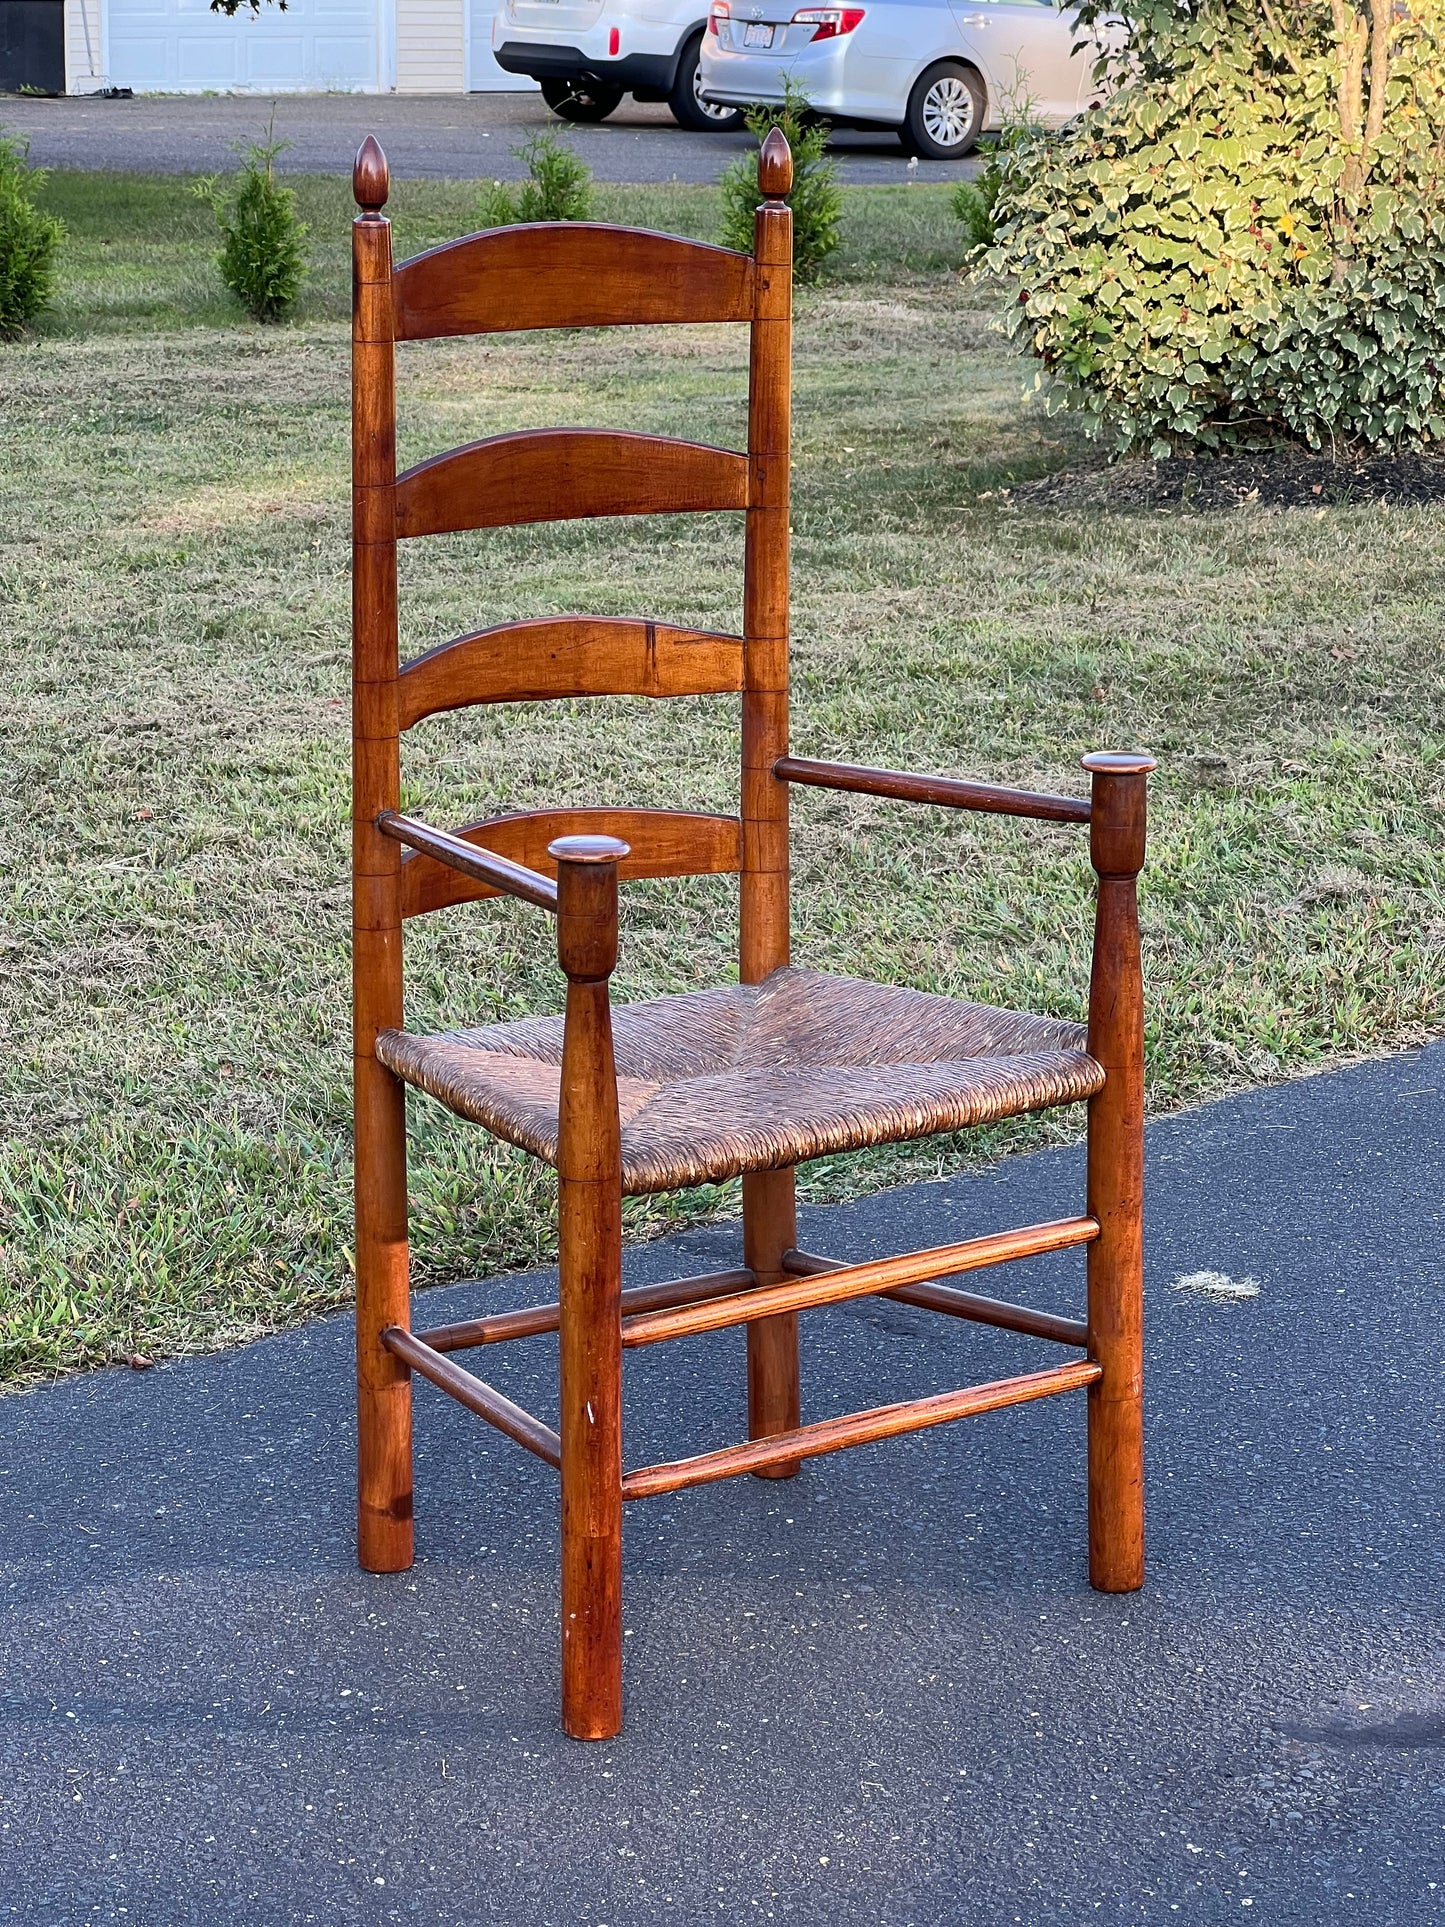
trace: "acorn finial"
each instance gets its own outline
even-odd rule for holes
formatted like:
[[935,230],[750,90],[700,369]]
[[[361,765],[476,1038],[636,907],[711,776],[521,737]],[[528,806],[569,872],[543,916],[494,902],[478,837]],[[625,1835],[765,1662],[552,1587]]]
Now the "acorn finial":
[[773,126],[763,141],[759,158],[758,179],[760,192],[768,200],[784,200],[790,195],[793,185],[793,160],[788,141],[779,127]]
[[353,190],[355,201],[366,215],[377,215],[386,204],[389,192],[389,168],[384,152],[374,136],[368,135],[358,151],[353,171]]

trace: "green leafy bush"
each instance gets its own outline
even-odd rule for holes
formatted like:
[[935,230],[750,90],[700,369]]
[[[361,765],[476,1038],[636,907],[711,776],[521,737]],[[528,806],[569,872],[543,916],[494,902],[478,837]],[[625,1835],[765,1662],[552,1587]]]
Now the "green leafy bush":
[[1010,331],[1030,348],[1062,393],[1125,448],[1251,445],[1288,435],[1311,444],[1386,444],[1445,437],[1445,0],[1330,0],[1191,0],[1134,0],[1115,94],[1058,137],[1005,154],[986,269],[1018,280]]
[[46,180],[45,172],[28,167],[26,142],[0,133],[0,339],[14,338],[51,301],[57,276],[59,251],[66,231],[60,219],[36,208],[30,195]]
[[996,237],[996,210],[1004,178],[1006,160],[1034,140],[1042,137],[1043,129],[1031,110],[1031,103],[1025,103],[1020,111],[1009,113],[995,143],[986,150],[982,167],[972,181],[962,180],[957,183],[951,198],[952,211],[964,227],[967,258],[994,245]]
[[[774,126],[780,128],[792,149],[795,179],[790,200],[793,216],[794,274],[801,281],[819,280],[828,258],[839,247],[843,195],[832,161],[826,157],[827,129],[819,123],[808,123],[808,96],[787,78],[783,103],[763,103],[748,110],[745,123],[760,143]],[[739,156],[721,175],[723,214],[720,238],[724,246],[750,252],[754,243],[754,216],[763,198],[758,187],[758,148]]]
[[484,187],[478,200],[481,225],[488,229],[518,222],[583,221],[591,216],[592,172],[571,148],[551,134],[534,135],[512,152],[528,166],[528,176],[517,191],[498,180]]
[[267,324],[281,321],[296,305],[306,273],[304,242],[308,230],[295,213],[295,193],[276,182],[274,160],[290,143],[274,139],[274,115],[264,140],[247,147],[245,162],[229,197],[223,195],[215,176],[196,183],[195,193],[211,207],[224,241],[216,260],[226,285],[254,319]]

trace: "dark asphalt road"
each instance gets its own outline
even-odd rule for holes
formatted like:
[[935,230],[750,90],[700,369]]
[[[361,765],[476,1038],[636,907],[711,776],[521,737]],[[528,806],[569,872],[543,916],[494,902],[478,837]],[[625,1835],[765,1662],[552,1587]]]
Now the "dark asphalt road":
[[[606,123],[577,127],[555,119],[536,92],[445,96],[283,95],[276,100],[276,132],[293,144],[277,163],[286,172],[349,174],[357,148],[368,131],[378,135],[397,178],[516,178],[525,170],[510,151],[537,130],[562,134],[603,182],[714,182],[732,157],[753,143],[750,134],[694,134],[677,127],[665,106],[641,105],[628,98]],[[130,100],[0,98],[0,122],[29,138],[34,163],[54,168],[210,173],[238,166],[236,144],[254,140],[266,128],[270,99],[231,96],[143,97]],[[852,183],[906,182],[910,177],[904,152],[893,135],[839,132],[833,138],[840,179]],[[916,178],[946,181],[977,172],[977,161],[918,163]]]
[[[1084,1581],[1082,1404],[1063,1399],[814,1462],[789,1486],[741,1480],[628,1511],[627,1726],[619,1742],[589,1749],[558,1735],[555,1502],[550,1473],[426,1387],[419,1387],[419,1565],[402,1577],[366,1578],[352,1566],[349,1335],[345,1320],[144,1374],[103,1373],[0,1402],[5,1531],[0,1583],[0,1917],[40,1926],[441,1922],[450,1927],[650,1927],[656,1922],[871,1927],[1229,1921],[1419,1927],[1445,1918],[1445,1525],[1442,1519],[1440,1251],[1445,1045],[1162,1120],[1150,1130],[1149,1586],[1132,1599],[1095,1596]],[[1039,1356],[1039,1346],[877,1302],[810,1316],[805,1401],[810,1415],[991,1376]],[[809,1216],[806,1244],[844,1256],[905,1248],[1076,1209],[1081,1159],[1063,1150]],[[739,1336],[731,1334],[631,1355],[630,1463],[737,1435],[744,1420]],[[496,1379],[544,1412],[553,1406],[547,1340],[487,1357]],[[712,1264],[732,1243],[717,1229],[632,1254],[634,1279]],[[427,1303],[427,1316],[524,1301],[550,1288],[542,1277],[455,1289]],[[1017,1295],[1059,1306],[1079,1303],[1077,1254],[1024,1267]],[[1170,1289],[1176,1275],[1203,1267],[1260,1279],[1258,1298],[1220,1305]]]

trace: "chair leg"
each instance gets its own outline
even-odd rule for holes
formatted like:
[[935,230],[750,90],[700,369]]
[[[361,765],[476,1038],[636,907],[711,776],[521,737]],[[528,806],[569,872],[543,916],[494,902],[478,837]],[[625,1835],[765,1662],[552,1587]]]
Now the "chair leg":
[[616,1184],[563,1180],[560,1187],[560,1258],[561,1342],[563,1725],[577,1739],[609,1739],[620,1730],[622,1714],[621,1197]]
[[[753,1321],[747,1325],[748,1437],[765,1438],[796,1428],[801,1421],[798,1317],[796,1312]],[[785,1275],[782,1269],[782,1253],[796,1245],[795,1174],[791,1168],[743,1176],[744,1263],[754,1271],[760,1285],[779,1282]],[[789,1461],[755,1475],[773,1479],[793,1477],[800,1469],[801,1461]]]
[[1100,754],[1083,759],[1092,776],[1091,858],[1099,877],[1088,1033],[1090,1052],[1105,1069],[1106,1083],[1088,1105],[1087,1207],[1101,1233],[1087,1248],[1088,1354],[1104,1371],[1088,1392],[1089,1566],[1092,1586],[1107,1593],[1137,1590],[1144,1581],[1142,1330],[1144,1123],[1142,982],[1136,880],[1145,853],[1145,780],[1154,763],[1146,756]]
[[1144,1528],[1142,1354],[1142,1232],[1141,1187],[1135,1174],[1142,1165],[1142,1119],[1123,1118],[1107,1087],[1091,1104],[1088,1154],[1090,1214],[1101,1223],[1101,1235],[1087,1247],[1089,1355],[1103,1366],[1103,1377],[1089,1388],[1087,1404],[1089,1564],[1091,1585],[1104,1592],[1127,1592],[1140,1588],[1144,1579]]
[[622,1721],[621,1149],[608,983],[617,955],[617,867],[628,846],[609,837],[562,837],[548,847],[558,866],[558,948],[568,983],[559,1102],[560,1401],[562,1540],[562,1691],[564,1728],[574,1739],[606,1740],[618,1733]]
[[410,1372],[380,1342],[380,1334],[391,1325],[410,1326],[404,1088],[374,1057],[362,1057],[356,1063],[355,1162],[356,1214],[356,1325],[358,1404],[358,1561],[364,1569],[376,1572],[405,1571],[413,1562],[413,1506]]

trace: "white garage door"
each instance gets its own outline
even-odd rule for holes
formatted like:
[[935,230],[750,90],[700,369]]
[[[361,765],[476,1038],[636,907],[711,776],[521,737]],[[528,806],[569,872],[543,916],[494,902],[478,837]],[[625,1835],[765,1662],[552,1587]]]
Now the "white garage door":
[[289,0],[285,12],[268,3],[256,19],[245,9],[233,18],[209,11],[208,0],[107,0],[106,59],[110,84],[155,92],[199,92],[370,91],[379,86],[379,0]]

